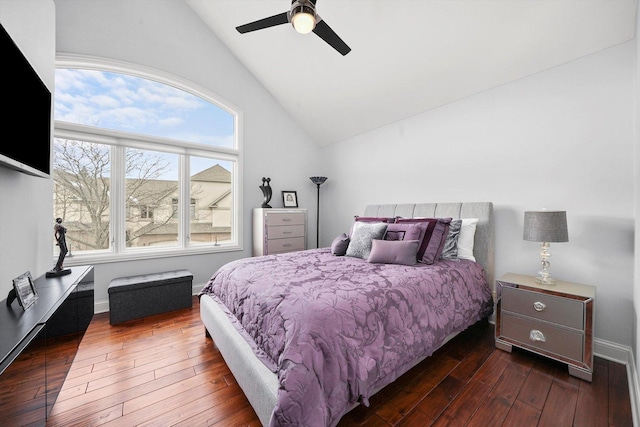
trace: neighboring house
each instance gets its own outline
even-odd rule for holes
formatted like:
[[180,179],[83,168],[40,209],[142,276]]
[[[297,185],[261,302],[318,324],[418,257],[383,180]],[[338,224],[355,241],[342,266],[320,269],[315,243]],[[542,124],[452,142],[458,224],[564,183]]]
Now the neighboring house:
[[[82,188],[78,182],[87,182],[72,175],[55,170],[55,181],[56,203],[53,216],[62,218],[67,229],[67,238],[71,251],[78,251],[108,249],[109,245],[108,232],[110,217],[108,198],[101,198],[108,193],[109,179],[94,178],[89,185],[85,184]],[[128,179],[125,184],[128,200],[126,212],[127,247],[162,246],[169,246],[176,242],[178,234],[178,186],[176,181],[153,179],[140,180]],[[217,164],[191,177],[191,194],[189,211],[190,219],[190,240],[192,244],[211,242],[221,242],[231,239],[231,208],[232,204],[231,173],[223,167]]]

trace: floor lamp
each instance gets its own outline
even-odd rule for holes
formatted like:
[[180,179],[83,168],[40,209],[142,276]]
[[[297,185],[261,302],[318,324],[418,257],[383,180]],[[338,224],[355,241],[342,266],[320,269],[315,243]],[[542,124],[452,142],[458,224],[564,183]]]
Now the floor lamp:
[[319,228],[320,200],[320,186],[329,178],[325,177],[319,176],[313,176],[315,177],[310,177],[310,179],[313,183],[317,185],[317,238],[316,240],[317,244],[317,248],[319,248]]

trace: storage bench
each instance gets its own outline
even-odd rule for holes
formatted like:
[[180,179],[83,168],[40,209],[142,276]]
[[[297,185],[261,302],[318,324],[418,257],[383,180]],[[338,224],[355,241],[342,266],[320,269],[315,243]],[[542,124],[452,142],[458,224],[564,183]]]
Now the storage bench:
[[177,270],[166,272],[118,278],[112,280],[108,288],[110,316],[110,324],[113,325],[156,314],[192,307],[192,288],[193,274],[187,270]]

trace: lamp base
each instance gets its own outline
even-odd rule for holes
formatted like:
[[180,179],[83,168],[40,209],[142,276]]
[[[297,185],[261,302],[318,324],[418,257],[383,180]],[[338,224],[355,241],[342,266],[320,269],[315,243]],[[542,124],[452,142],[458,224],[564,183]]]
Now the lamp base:
[[535,279],[536,282],[539,283],[547,285],[554,285],[556,284],[556,280],[552,279],[549,277],[537,276]]
[[548,242],[541,242],[541,253],[540,251],[541,258],[541,262],[542,270],[538,272],[538,276],[534,280],[538,283],[549,285],[553,285],[557,282],[550,277],[549,267],[550,265],[548,259],[551,255],[548,250],[550,246]]

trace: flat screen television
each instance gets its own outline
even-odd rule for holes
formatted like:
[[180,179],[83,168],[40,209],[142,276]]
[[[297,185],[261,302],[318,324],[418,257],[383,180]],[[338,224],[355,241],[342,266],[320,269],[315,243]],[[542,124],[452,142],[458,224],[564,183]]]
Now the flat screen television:
[[50,91],[2,25],[0,23],[0,53],[2,57],[3,80],[5,84],[2,96],[5,107],[1,117],[5,130],[19,123],[17,135],[10,139],[5,138],[0,145],[0,164],[27,174],[45,178],[49,178],[51,174],[51,104],[52,96]]

